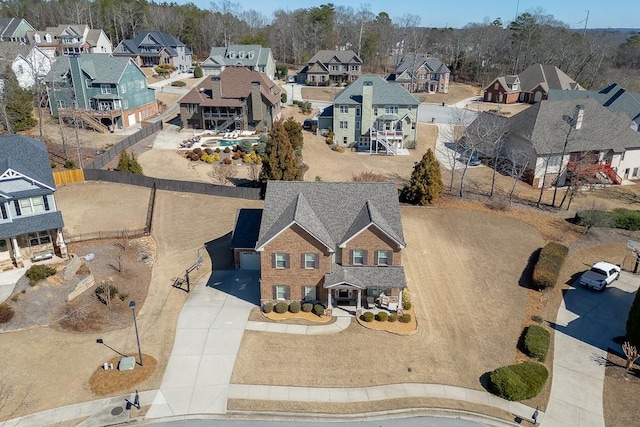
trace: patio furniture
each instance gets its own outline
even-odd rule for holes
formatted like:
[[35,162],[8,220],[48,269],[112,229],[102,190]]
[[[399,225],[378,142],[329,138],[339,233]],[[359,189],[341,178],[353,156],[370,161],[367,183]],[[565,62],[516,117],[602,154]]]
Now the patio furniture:
[[388,303],[387,309],[390,311],[397,311],[398,305],[399,304],[395,302],[393,302]]
[[379,298],[379,303],[381,307],[386,308],[388,307],[390,300],[389,296],[387,296],[383,294],[381,294]]
[[367,309],[374,309],[375,307],[375,298],[372,296],[368,296],[366,299],[366,305]]
[[53,250],[51,249],[47,249],[45,250],[39,251],[34,253],[31,257],[32,262],[42,261],[45,260],[52,259],[54,255]]

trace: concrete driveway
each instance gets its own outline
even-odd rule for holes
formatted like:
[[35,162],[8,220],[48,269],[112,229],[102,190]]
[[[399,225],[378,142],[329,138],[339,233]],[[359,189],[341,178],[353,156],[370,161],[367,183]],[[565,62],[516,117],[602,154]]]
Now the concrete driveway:
[[236,357],[247,321],[250,310],[259,303],[258,271],[213,271],[209,278],[199,283],[191,292],[179,316],[173,349],[163,379],[160,389],[145,418],[153,418],[199,414],[226,414],[228,388]]
[[440,104],[421,104],[418,108],[418,114],[417,118],[418,122],[444,124],[463,124],[468,125],[476,118],[477,114],[476,112],[462,108],[460,108],[449,106],[443,106]]
[[553,379],[549,404],[542,423],[543,427],[558,426],[605,426],[603,411],[603,389],[608,347],[616,348],[620,346],[612,342],[613,337],[625,335],[627,315],[640,284],[640,277],[623,271],[621,277],[603,292],[594,291],[583,288],[576,282],[572,288],[564,291],[564,299],[558,312],[555,329]]

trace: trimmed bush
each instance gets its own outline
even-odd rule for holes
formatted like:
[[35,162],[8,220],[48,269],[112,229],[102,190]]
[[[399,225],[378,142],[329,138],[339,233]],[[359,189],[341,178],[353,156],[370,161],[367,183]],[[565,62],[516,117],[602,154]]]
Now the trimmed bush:
[[384,322],[386,322],[388,319],[388,313],[381,311],[375,316],[377,321]]
[[273,311],[274,306],[272,302],[265,302],[262,306],[262,311],[265,313],[269,313]]
[[404,310],[408,310],[412,308],[412,303],[409,301],[403,301],[403,308]]
[[501,367],[491,372],[489,376],[489,388],[491,392],[502,398],[512,401],[519,401],[529,399],[538,395],[542,389],[548,377],[548,369],[543,365],[532,362],[527,362],[520,364]]
[[0,305],[0,323],[7,323],[13,318],[15,313],[13,308],[7,303],[6,302],[1,304]]
[[186,86],[186,83],[183,81],[177,80],[179,81],[173,81],[171,84],[171,86],[176,87],[182,87]]
[[195,66],[193,74],[194,74],[194,78],[199,78],[203,77],[203,69],[199,66]]
[[616,228],[634,231],[640,230],[640,210],[614,209],[610,214],[612,217]]
[[398,320],[398,316],[397,313],[391,313],[388,317],[387,321],[388,320],[390,322],[396,322]]
[[282,314],[288,311],[289,305],[288,303],[283,301],[280,301],[275,305],[274,310],[275,312],[279,314]]
[[56,269],[52,267],[45,265],[33,265],[25,272],[25,276],[30,280],[30,285],[34,286],[37,282],[55,274],[56,274]]
[[540,362],[544,362],[549,348],[550,340],[550,335],[549,331],[538,325],[530,325],[527,329],[524,341],[524,347],[525,353],[531,357],[538,359]]
[[561,269],[568,252],[568,248],[561,244],[554,242],[549,242],[541,251],[538,260],[535,265],[532,276],[532,287],[539,289],[545,289],[554,287],[557,281]]
[[324,315],[324,311],[325,309],[323,305],[321,304],[315,304],[313,308],[313,312],[318,316],[320,316]]
[[223,150],[223,152],[228,154],[229,153],[231,152],[231,148],[227,146],[227,148],[226,146]]
[[300,312],[301,308],[301,303],[298,301],[294,301],[289,304],[289,311],[292,313],[296,313]]
[[222,162],[223,162],[223,164],[227,165],[231,165],[233,162],[231,158],[227,157],[228,158],[224,158]]
[[365,322],[372,322],[374,319],[374,314],[371,312],[364,312],[361,316],[361,320],[363,320]]
[[398,317],[399,322],[403,323],[407,323],[411,322],[411,315],[407,313],[405,313]]
[[313,311],[313,304],[308,302],[304,303],[303,303],[301,307],[302,311],[306,313],[309,313]]

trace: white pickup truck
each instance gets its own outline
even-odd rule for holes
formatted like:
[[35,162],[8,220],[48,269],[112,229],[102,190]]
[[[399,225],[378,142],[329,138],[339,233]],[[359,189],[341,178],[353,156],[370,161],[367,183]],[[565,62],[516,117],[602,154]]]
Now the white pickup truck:
[[621,267],[607,262],[597,262],[589,270],[582,274],[579,281],[580,285],[597,290],[604,290],[606,286],[619,278]]

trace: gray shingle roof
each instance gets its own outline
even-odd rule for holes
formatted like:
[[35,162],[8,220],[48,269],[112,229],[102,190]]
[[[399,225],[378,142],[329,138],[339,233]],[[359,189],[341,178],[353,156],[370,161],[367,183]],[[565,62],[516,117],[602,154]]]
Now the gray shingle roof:
[[418,106],[420,102],[401,85],[388,81],[377,75],[363,75],[344,89],[334,98],[334,105],[345,104],[360,104],[362,101],[362,95],[364,82],[371,81],[373,88],[373,105],[388,105],[393,104]]
[[347,283],[363,289],[370,287],[385,289],[394,288],[404,288],[406,285],[406,281],[403,267],[399,266],[377,267],[379,266],[342,266],[337,264],[333,264],[331,273],[326,273],[323,288],[329,288],[336,285]]
[[[216,64],[234,66],[239,64],[246,67],[254,67],[258,65],[267,65],[271,50],[270,48],[265,48],[259,45],[230,45],[227,47],[214,47],[211,49],[209,57],[203,62],[212,62]],[[233,58],[229,57],[229,53],[233,52],[234,56]],[[242,58],[239,56],[242,51]]]
[[[100,53],[85,53],[77,56],[81,69],[91,77],[93,85],[102,83],[109,84],[115,84],[119,83],[124,71],[131,61],[130,57],[122,56],[112,56],[108,54]],[[66,75],[70,68],[69,57],[64,56],[57,58],[46,78],[49,82],[53,80],[57,81],[66,79]]]
[[324,64],[330,63],[335,56],[339,63],[361,63],[361,60],[356,54],[353,50],[319,50],[308,62],[308,64],[313,64],[317,62]]
[[7,136],[0,136],[0,176],[8,169],[12,169],[49,187],[56,189],[51,170],[51,165],[45,144],[38,140],[20,135],[11,135]]
[[[356,228],[374,224],[385,233],[395,239],[401,246],[405,246],[403,234],[396,186],[391,183],[309,182],[268,181],[262,220],[256,248],[261,247],[293,222],[297,223],[325,244],[330,244],[333,248],[353,235]],[[362,213],[366,208],[368,212]]]
[[521,86],[521,90],[525,92],[529,92],[542,83],[546,90],[555,89],[570,90],[583,89],[575,81],[557,67],[553,65],[534,64],[518,74]]
[[[114,53],[121,54],[131,54],[138,55],[142,53],[142,46],[147,46],[152,45],[143,41],[148,37],[154,41],[154,46],[161,46],[165,48],[170,56],[174,57],[178,55],[176,47],[181,46],[185,46],[184,43],[172,35],[158,31],[152,31],[147,30],[139,32],[133,39],[126,39],[121,41],[114,51]],[[188,47],[185,52],[190,53]]]
[[618,154],[629,148],[640,148],[640,135],[629,127],[629,122],[626,116],[610,111],[592,98],[578,100],[544,100],[509,119],[509,137],[518,136],[531,142],[538,155],[561,152],[569,127],[563,117],[572,117],[577,105],[582,105],[584,109],[584,117],[581,129],[571,131],[567,148],[567,152],[611,149]]
[[64,226],[62,215],[58,210],[53,212],[28,216],[22,216],[13,220],[12,222],[0,224],[0,238],[5,238],[25,234],[61,228]]
[[231,248],[246,249],[254,249],[258,236],[262,215],[262,209],[250,209],[244,208],[238,210],[237,214],[236,223],[232,238]]
[[409,71],[413,68],[417,69],[423,65],[426,67],[429,72],[436,73],[451,73],[448,68],[439,58],[429,57],[425,54],[421,54],[407,53],[402,58],[396,69],[396,74],[400,74],[406,71]]

